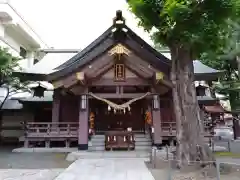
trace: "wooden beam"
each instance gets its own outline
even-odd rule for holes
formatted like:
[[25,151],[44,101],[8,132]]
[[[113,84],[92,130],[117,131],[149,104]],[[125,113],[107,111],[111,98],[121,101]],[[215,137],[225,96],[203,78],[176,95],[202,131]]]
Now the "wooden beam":
[[55,89],[59,88],[63,86],[65,88],[69,88],[78,82],[82,82],[80,83],[85,84],[85,79],[84,72],[76,72],[78,73],[73,73],[70,75],[66,77],[56,81],[52,82],[53,85]]
[[140,71],[135,69],[131,66],[133,65],[125,64],[125,67],[129,69],[128,70],[135,74],[140,78],[142,79],[146,79],[150,77],[146,76],[147,75],[142,72],[138,72]]
[[[95,95],[102,98],[113,99],[131,99],[139,97],[145,95],[145,93],[124,93],[120,94],[119,92],[119,94],[113,93],[94,93],[94,95]],[[148,96],[144,98],[148,98],[152,96],[153,94],[153,93]],[[89,94],[89,98],[92,98],[94,97],[91,97]]]
[[172,82],[167,78],[163,72],[156,72],[154,77],[153,77],[155,84],[161,83],[168,87],[172,88],[173,86]]
[[141,86],[139,85],[146,86],[151,84],[148,81],[141,78],[137,78],[133,77],[134,78],[126,78],[126,81],[114,81],[114,79],[113,78],[109,79],[111,78],[102,78],[96,81],[92,82],[92,84],[90,85],[97,86]]
[[91,64],[87,65],[89,66],[84,67],[82,71],[84,71],[85,72],[87,77],[90,78],[97,76],[97,74],[99,74],[103,68],[111,64],[113,64],[113,57],[107,55],[103,55],[103,56],[96,60]]
[[155,72],[159,71],[158,70],[151,66],[152,65],[148,63],[143,60],[140,57],[136,56],[133,52],[130,57],[128,57],[124,56],[125,62],[132,65],[137,69],[139,69],[145,73],[151,75]]
[[137,64],[130,63],[130,61],[125,61],[125,66],[129,68],[128,69],[136,74],[137,76],[147,78],[145,77],[150,77],[155,73],[152,71],[148,70],[142,66],[140,66],[136,63]]
[[111,69],[112,69],[114,65],[113,63],[114,62],[110,63],[107,65],[103,67],[99,68],[99,70],[95,72],[95,76],[93,78],[89,79],[88,85],[92,85],[93,83],[97,81],[107,72]]

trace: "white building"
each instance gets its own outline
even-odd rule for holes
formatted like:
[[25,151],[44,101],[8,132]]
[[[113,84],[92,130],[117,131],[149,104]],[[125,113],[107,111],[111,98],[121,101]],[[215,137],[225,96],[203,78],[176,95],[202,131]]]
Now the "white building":
[[34,63],[34,59],[36,59],[35,64],[38,58],[38,52],[37,54],[38,49],[47,48],[49,48],[47,46],[36,33],[29,25],[20,15],[13,7],[8,1],[1,1],[0,4],[0,46],[9,48],[9,52],[13,55],[16,56],[20,56],[23,60],[20,61],[22,68],[27,68],[31,67]]

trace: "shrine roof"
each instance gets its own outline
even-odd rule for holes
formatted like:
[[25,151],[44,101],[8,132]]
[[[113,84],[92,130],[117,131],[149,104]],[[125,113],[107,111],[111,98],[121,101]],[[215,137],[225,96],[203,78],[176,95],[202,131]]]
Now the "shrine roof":
[[[127,26],[124,22],[122,25],[114,24],[105,31],[105,32],[89,45],[81,51],[77,53],[57,52],[48,52],[46,56],[39,62],[31,68],[19,73],[20,78],[24,78],[30,80],[43,80],[50,81],[64,76],[75,71],[81,67],[88,64],[95,59],[110,49],[117,44],[120,43],[127,47],[137,55],[145,60],[150,64],[160,68],[167,69],[168,72],[171,67],[171,62],[169,58],[165,55],[159,52],[147,43]],[[211,68],[203,64],[198,60],[194,60],[194,72],[197,80],[211,80],[215,79],[220,75],[220,71]],[[120,33],[121,38],[116,38],[116,32]],[[120,17],[118,17],[119,10],[115,19]],[[123,17],[120,18],[125,20]]]
[[44,95],[43,97],[34,97],[32,96],[33,97],[28,97],[19,99],[20,102],[52,102],[53,98],[53,91],[48,90],[50,91],[46,91],[45,90]]
[[9,99],[7,100],[6,100],[2,108],[4,110],[18,110],[23,108],[23,105],[21,103],[20,104],[18,100],[14,99]]
[[222,71],[217,70],[210,67],[204,64],[199,60],[195,60],[193,61],[194,69],[195,79],[198,80],[214,80],[218,78],[222,73]]

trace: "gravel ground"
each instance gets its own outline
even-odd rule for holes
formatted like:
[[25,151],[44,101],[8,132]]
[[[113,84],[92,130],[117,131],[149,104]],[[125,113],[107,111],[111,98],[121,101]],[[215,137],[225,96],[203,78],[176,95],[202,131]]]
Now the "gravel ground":
[[[154,168],[152,163],[147,162],[146,165],[156,180],[169,180],[169,176],[171,176],[171,180],[217,180],[216,175],[216,169],[214,168],[208,167],[203,170],[199,171],[194,171],[194,172],[191,170],[178,172],[178,171],[171,169],[171,171],[169,171],[169,165],[168,163],[158,159]],[[221,171],[220,180],[240,180],[240,165],[227,164],[229,165],[220,166]],[[221,162],[223,162],[228,163],[227,158],[225,161],[221,160]],[[207,177],[204,177],[204,174],[207,174]]]
[[63,153],[12,153],[12,149],[14,149],[14,147],[0,147],[0,169],[47,169],[62,168],[66,168],[72,163],[65,160],[67,154]]

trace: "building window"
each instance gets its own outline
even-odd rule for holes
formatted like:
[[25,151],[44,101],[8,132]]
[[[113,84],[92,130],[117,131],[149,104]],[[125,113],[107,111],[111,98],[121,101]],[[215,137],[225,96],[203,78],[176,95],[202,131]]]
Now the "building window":
[[125,68],[124,64],[115,64],[115,74],[114,74],[116,82],[117,81],[121,81],[125,80]]
[[21,57],[26,58],[27,54],[26,48],[25,50],[23,47],[20,47],[20,56],[23,56]]

